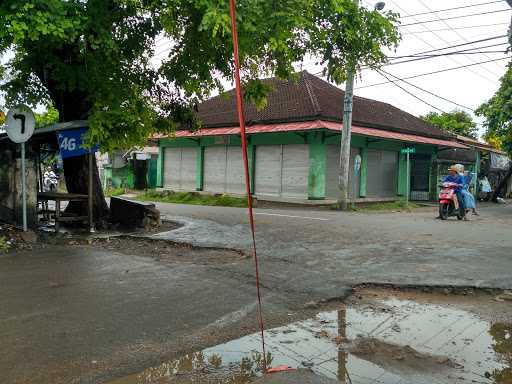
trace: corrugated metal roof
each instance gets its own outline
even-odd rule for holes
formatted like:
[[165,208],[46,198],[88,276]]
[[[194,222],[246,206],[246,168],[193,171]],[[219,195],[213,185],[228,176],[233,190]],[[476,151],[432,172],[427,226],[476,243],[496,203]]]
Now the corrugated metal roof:
[[[454,141],[444,140],[415,135],[362,127],[356,126],[352,126],[352,133],[358,135],[381,138],[399,141],[432,145],[456,148],[469,148],[466,146]],[[326,129],[339,132],[342,130],[342,124],[334,122],[319,120],[313,121],[272,124],[258,124],[247,127],[248,134],[305,131],[320,129]],[[218,128],[200,129],[195,131],[183,130],[176,131],[175,138],[188,138],[225,135],[237,135],[241,132],[239,127],[225,127],[223,128]]]

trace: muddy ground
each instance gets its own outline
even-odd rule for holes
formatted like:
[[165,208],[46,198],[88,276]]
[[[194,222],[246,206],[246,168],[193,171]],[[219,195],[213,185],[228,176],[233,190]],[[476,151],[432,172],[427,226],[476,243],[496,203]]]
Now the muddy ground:
[[[286,365],[293,369],[310,369],[326,382],[355,383],[467,383],[490,383],[503,384],[512,382],[512,303],[507,299],[484,292],[476,291],[469,295],[458,295],[373,288],[358,288],[342,303],[326,303],[315,317],[266,331],[267,361],[270,367]],[[255,334],[192,353],[137,374],[113,381],[108,384],[136,384],[219,383],[241,384],[253,382],[262,374],[262,359],[259,335]],[[290,377],[301,375],[290,372]]]

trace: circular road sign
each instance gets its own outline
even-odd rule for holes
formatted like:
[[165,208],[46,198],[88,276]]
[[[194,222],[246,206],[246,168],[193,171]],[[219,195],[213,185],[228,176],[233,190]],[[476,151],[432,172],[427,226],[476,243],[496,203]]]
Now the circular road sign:
[[8,111],[6,119],[6,131],[8,136],[13,142],[18,143],[22,143],[27,141],[31,137],[34,132],[35,126],[35,119],[33,114],[31,110],[27,107],[22,105],[11,109]]

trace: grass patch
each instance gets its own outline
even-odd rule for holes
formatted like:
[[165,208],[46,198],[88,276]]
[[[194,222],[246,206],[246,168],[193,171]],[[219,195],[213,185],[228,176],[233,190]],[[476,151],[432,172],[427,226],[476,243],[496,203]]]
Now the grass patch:
[[0,253],[7,252],[9,250],[9,246],[5,237],[4,236],[0,236]]
[[125,194],[126,192],[124,188],[109,188],[104,191],[105,196],[108,197],[119,196]]
[[149,191],[144,194],[137,196],[137,200],[171,203],[198,205],[220,206],[231,207],[247,207],[247,199],[245,198],[234,197],[225,195],[207,195],[191,192],[175,192],[167,191],[161,192],[153,191]]
[[402,200],[400,201],[390,202],[372,203],[361,205],[357,205],[354,210],[359,211],[375,212],[384,211],[410,211],[421,206],[417,204],[410,202],[408,204]]

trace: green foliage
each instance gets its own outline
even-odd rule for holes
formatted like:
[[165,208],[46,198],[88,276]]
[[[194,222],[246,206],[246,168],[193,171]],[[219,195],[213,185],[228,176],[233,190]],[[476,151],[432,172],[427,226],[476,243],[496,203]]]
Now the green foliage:
[[474,139],[478,139],[478,128],[471,115],[464,111],[457,109],[447,113],[430,112],[426,115],[421,117],[422,119],[439,128],[452,133],[469,137]]
[[396,48],[401,38],[397,24],[399,15],[390,11],[384,13],[359,7],[351,0],[320,0],[314,2],[312,13],[312,22],[308,27],[309,42],[308,47],[321,58],[320,63],[325,64],[327,69],[323,72],[336,84],[340,84],[346,80],[348,67],[354,66],[356,71],[360,70],[363,66],[375,68],[387,61],[382,46],[391,49]]
[[125,188],[118,187],[120,188],[109,188],[104,191],[104,195],[110,197],[116,196],[120,196],[126,193],[126,192]]
[[0,236],[0,253],[3,253],[8,251],[9,250],[9,246],[5,237],[4,236]]
[[502,149],[512,154],[512,63],[509,63],[508,68],[505,74],[501,79],[499,88],[492,98],[482,105],[476,110],[476,114],[485,117],[484,125],[486,129],[485,137],[491,139],[496,138],[500,140],[502,145]]
[[173,192],[169,193],[165,192],[149,191],[148,192],[137,197],[139,200],[148,201],[153,201],[169,203],[215,206],[236,207],[247,207],[247,198],[242,198],[234,197],[226,195],[206,195],[197,193],[185,192]]
[[47,111],[41,114],[37,114],[37,113],[34,114],[36,123],[36,128],[38,128],[57,123],[59,120],[59,113],[57,109],[52,105],[50,105],[47,110]]
[[[37,104],[54,105],[61,121],[90,119],[89,143],[100,143],[103,150],[110,151],[142,144],[155,132],[170,133],[180,124],[189,127],[199,126],[192,107],[215,91],[223,91],[219,77],[232,81],[232,46],[228,0],[47,0],[3,0],[0,4],[0,54],[13,51],[15,56],[0,68],[0,91],[4,94],[9,105],[24,103],[34,108]],[[399,39],[396,24],[396,15],[392,13],[381,14],[357,6],[350,0],[239,0],[237,7],[237,17],[240,53],[246,98],[262,109],[266,104],[265,96],[270,89],[256,79],[270,75],[288,79],[294,72],[293,63],[301,62],[306,55],[320,58],[326,64],[328,77],[339,83],[344,79],[349,65],[375,67],[386,60],[381,47],[394,47]],[[161,35],[170,39],[167,56],[160,68],[156,69],[149,60],[157,50],[162,51]]]

